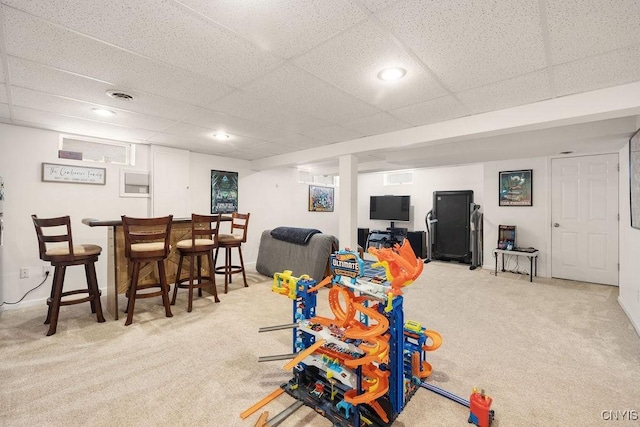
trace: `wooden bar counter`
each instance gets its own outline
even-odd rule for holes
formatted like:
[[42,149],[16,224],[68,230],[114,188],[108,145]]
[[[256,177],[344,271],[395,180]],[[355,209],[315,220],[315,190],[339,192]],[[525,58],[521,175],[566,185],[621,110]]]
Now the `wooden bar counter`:
[[[118,295],[126,292],[129,284],[131,269],[130,262],[125,258],[124,243],[124,234],[121,220],[101,220],[86,218],[81,221],[91,227],[108,227],[108,248],[107,253],[108,257],[107,278],[107,310],[117,321],[119,316],[118,303]],[[171,252],[165,263],[168,284],[175,284],[179,255],[176,249],[176,245],[178,241],[191,238],[191,218],[173,218],[170,238]],[[154,264],[147,264],[140,272],[139,284],[158,283],[157,271]],[[223,216],[220,221],[231,221],[231,216]],[[203,274],[207,274],[206,260],[203,264]],[[208,289],[204,287],[205,292],[212,293],[214,289]],[[188,264],[182,269],[188,268]]]

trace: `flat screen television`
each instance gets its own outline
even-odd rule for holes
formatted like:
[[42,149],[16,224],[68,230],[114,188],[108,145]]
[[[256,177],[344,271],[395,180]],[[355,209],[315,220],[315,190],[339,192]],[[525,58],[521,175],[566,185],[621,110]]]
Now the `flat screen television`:
[[370,219],[375,220],[402,221],[410,221],[410,196],[384,195],[386,196],[370,196]]

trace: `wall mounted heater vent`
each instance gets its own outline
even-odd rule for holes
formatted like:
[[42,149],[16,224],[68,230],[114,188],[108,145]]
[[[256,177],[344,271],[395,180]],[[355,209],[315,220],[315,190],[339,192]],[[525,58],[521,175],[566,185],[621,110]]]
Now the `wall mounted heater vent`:
[[142,197],[149,198],[149,173],[145,171],[133,171],[121,170],[120,183],[120,197]]

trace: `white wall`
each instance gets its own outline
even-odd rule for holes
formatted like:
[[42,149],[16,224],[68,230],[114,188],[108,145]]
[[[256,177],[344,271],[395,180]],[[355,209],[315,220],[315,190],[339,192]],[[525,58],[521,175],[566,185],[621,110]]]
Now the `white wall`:
[[[551,177],[546,158],[532,158],[484,163],[484,173],[484,198],[485,202],[483,206],[484,218],[484,253],[483,268],[494,270],[493,249],[497,247],[498,231],[498,225],[515,225],[517,245],[523,247],[534,247],[540,251],[537,274],[544,277],[550,276],[550,269],[547,264],[547,257],[551,248],[548,213],[550,200],[548,193],[548,184]],[[498,179],[500,171],[520,170],[523,169],[533,169],[532,207],[500,207],[498,199]],[[527,259],[522,259],[521,266],[525,265],[528,271]]]
[[338,236],[338,222],[339,200],[338,191],[334,191],[335,201],[335,212],[308,212],[308,185],[299,183],[297,168],[284,168],[260,172],[250,170],[248,161],[232,159],[196,153],[191,153],[190,162],[190,203],[192,212],[210,213],[210,174],[212,169],[228,171],[237,171],[239,175],[239,212],[251,212],[247,242],[243,247],[243,256],[246,264],[256,263],[260,237],[263,230],[270,229],[280,226],[293,226],[318,229],[325,233]]
[[[120,165],[96,165],[107,168],[105,186],[96,185],[41,182],[41,162],[72,164],[83,164],[78,161],[58,159],[57,153],[59,148],[60,133],[50,131],[0,124],[0,173],[5,183],[4,220],[5,228],[4,245],[0,259],[0,273],[3,301],[15,302],[42,280],[42,265],[50,265],[40,260],[35,230],[30,215],[34,214],[43,217],[71,215],[74,243],[94,243],[102,246],[105,254],[107,246],[107,228],[91,228],[81,223],[82,218],[117,219],[123,214],[147,217],[148,198],[119,198]],[[65,283],[65,289],[82,288],[87,286],[83,268],[68,268]],[[139,145],[136,152],[137,166],[125,168],[132,170],[147,170],[148,146]],[[29,294],[24,301],[42,300],[48,297],[52,277],[43,286]],[[99,283],[103,289],[106,284],[106,258],[103,254],[96,265]],[[30,278],[19,279],[19,270],[22,266],[30,269]]]
[[[254,240],[248,245],[248,249],[252,251],[254,262],[257,257],[259,239],[263,230],[270,229],[280,226],[288,226],[320,229],[324,234],[331,234],[338,237],[338,214],[340,207],[339,193],[338,188],[334,189],[334,212],[312,212],[308,211],[309,185],[298,182],[298,171],[294,168],[282,168],[267,171],[255,172],[247,176],[243,184],[246,189],[246,197],[245,202],[250,209],[260,214],[254,217],[252,213],[250,229]],[[244,199],[242,192],[239,198]]]
[[619,231],[619,260],[620,264],[619,281],[619,303],[629,318],[636,330],[640,335],[640,276],[638,268],[638,260],[640,260],[640,229],[635,229],[630,226],[629,165],[629,149],[627,144],[619,153],[620,166],[619,193],[620,220]]
[[391,185],[384,185],[384,173],[374,173],[360,174],[358,178],[358,227],[364,228],[384,230],[391,225],[389,221],[369,220],[369,211],[370,195],[411,195],[411,201],[410,222],[396,222],[397,227],[407,228],[411,231],[426,231],[425,216],[433,208],[433,191],[474,190],[474,203],[482,205],[484,201],[483,168],[481,164],[471,165],[423,169],[413,169],[413,184]]

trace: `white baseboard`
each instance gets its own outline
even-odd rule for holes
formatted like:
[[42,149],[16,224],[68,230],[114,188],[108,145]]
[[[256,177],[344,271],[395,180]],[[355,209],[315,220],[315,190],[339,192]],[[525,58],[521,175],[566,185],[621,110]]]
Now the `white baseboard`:
[[637,334],[640,336],[640,324],[637,323],[634,319],[631,314],[631,310],[628,309],[619,297],[618,296],[617,300],[623,311],[627,316],[630,322],[634,328]]

